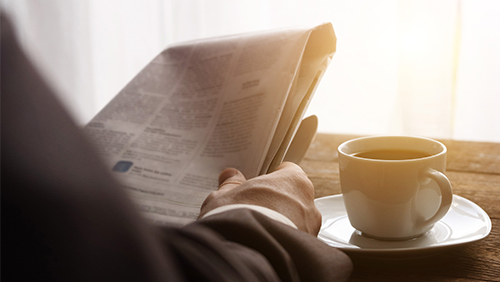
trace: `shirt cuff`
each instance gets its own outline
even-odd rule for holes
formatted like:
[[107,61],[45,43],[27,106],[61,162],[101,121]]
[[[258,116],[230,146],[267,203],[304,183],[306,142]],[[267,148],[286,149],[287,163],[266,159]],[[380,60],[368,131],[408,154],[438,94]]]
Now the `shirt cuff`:
[[272,219],[287,225],[296,229],[298,229],[296,225],[288,218],[282,214],[278,212],[268,208],[260,206],[247,204],[230,204],[232,205],[227,205],[216,208],[203,215],[200,219],[231,210],[244,208],[256,211]]

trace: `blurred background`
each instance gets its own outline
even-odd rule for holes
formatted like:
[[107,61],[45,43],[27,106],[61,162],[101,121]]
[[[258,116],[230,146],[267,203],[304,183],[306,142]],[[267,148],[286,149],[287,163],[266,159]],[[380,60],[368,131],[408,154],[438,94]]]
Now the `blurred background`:
[[343,134],[404,134],[463,140],[500,142],[500,0],[350,0],[254,0],[248,1],[204,0],[97,0],[77,1],[55,0],[36,1],[22,0],[1,0],[1,9],[9,14],[14,23],[23,46],[49,81],[80,124],[85,124],[151,60],[170,43],[213,36],[291,26],[331,22],[337,35],[337,52],[315,95],[307,113],[319,116],[319,131]]

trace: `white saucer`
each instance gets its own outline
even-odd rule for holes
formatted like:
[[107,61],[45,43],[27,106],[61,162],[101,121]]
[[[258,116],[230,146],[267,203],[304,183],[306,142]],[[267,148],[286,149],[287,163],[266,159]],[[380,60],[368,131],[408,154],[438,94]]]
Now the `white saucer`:
[[471,201],[456,195],[453,196],[453,201],[449,211],[432,229],[423,235],[414,239],[402,241],[385,241],[369,238],[361,235],[359,231],[355,230],[351,225],[348,219],[343,201],[342,195],[334,195],[316,199],[315,203],[322,215],[322,226],[318,236],[319,239],[332,246],[340,249],[348,253],[354,253],[362,255],[388,256],[411,255],[431,255],[442,251],[450,247],[470,243],[484,238],[490,233],[492,225],[489,217],[484,210]]

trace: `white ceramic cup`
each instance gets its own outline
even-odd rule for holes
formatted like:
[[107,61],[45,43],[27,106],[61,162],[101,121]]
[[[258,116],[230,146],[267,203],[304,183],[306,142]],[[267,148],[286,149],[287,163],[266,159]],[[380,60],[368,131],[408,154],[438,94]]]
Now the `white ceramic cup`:
[[[451,205],[453,196],[450,182],[444,174],[446,162],[446,147],[440,142],[427,138],[404,136],[373,136],[354,139],[343,143],[338,147],[340,179],[343,197],[350,224],[365,236],[387,240],[403,240],[418,237],[431,229],[435,223],[445,216]],[[359,153],[374,150],[405,150],[418,151],[429,155],[423,157],[411,159],[374,159],[354,155]]]

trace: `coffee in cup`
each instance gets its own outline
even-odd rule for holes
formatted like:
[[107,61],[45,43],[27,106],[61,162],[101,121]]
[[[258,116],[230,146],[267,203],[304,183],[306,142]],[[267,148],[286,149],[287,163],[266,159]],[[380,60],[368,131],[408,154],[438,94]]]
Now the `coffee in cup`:
[[445,216],[452,202],[452,189],[449,179],[445,176],[446,154],[447,149],[442,143],[428,138],[404,136],[374,136],[354,139],[343,143],[338,147],[340,180],[344,202],[349,220],[352,226],[360,231],[363,235],[377,239],[392,240],[403,240],[418,237],[431,229],[435,223]]

